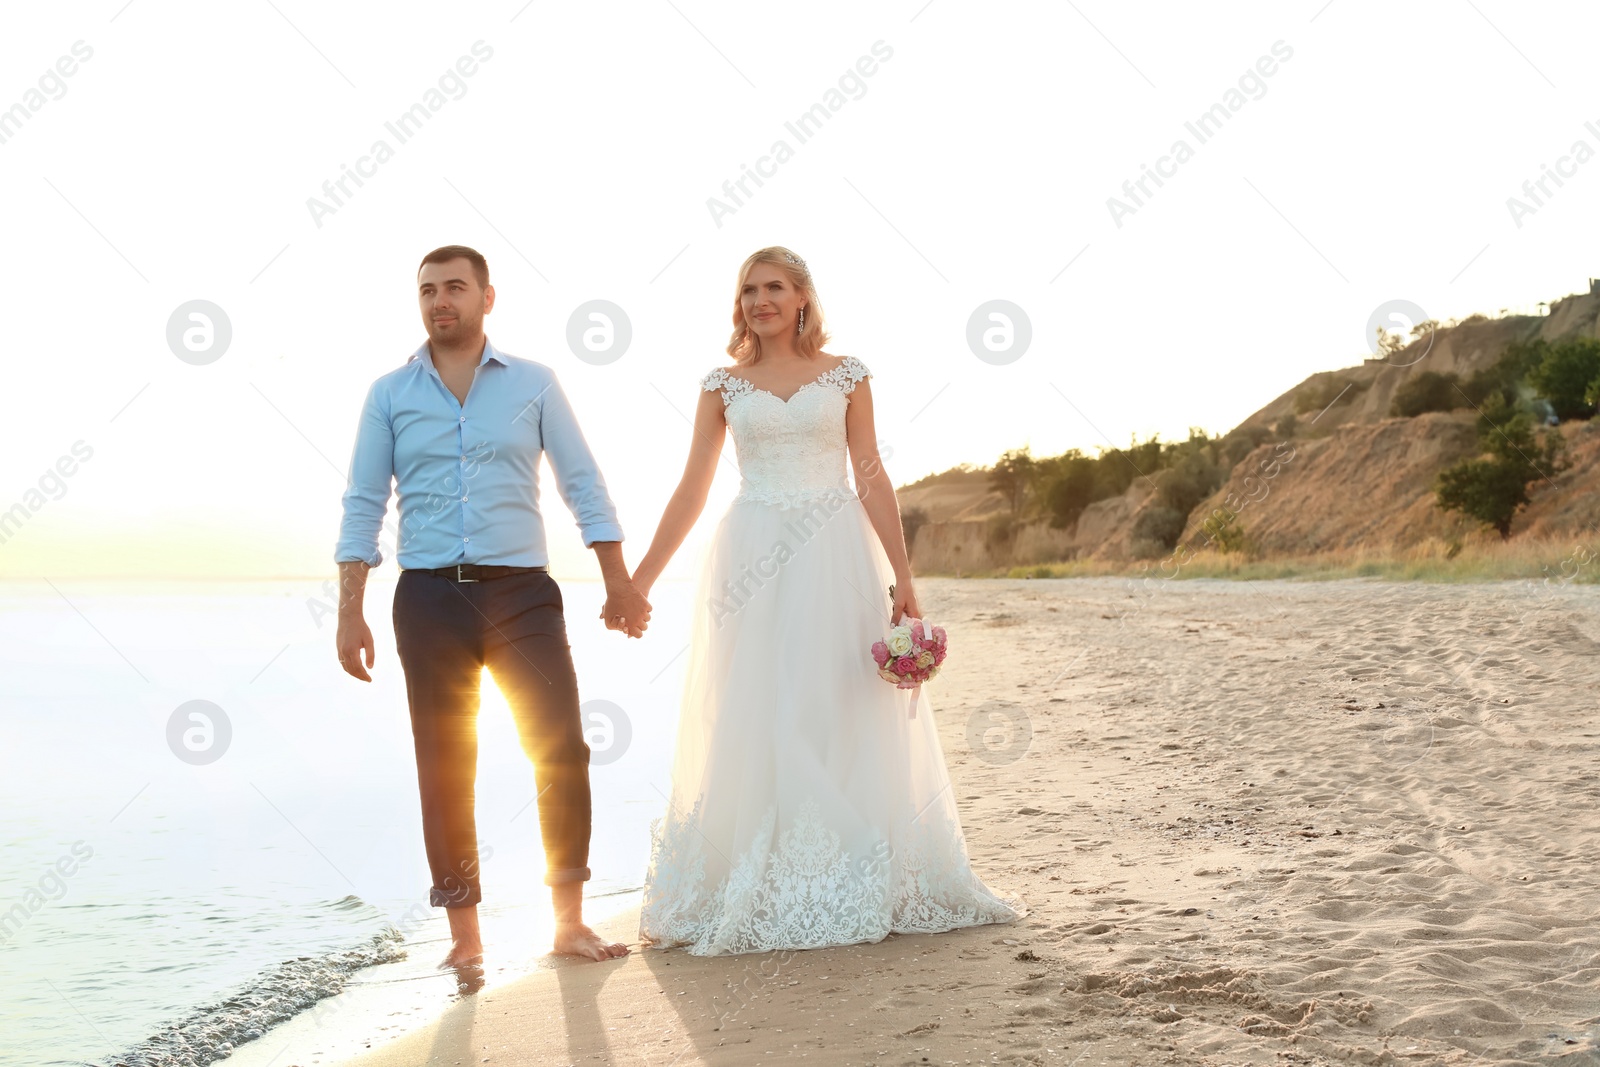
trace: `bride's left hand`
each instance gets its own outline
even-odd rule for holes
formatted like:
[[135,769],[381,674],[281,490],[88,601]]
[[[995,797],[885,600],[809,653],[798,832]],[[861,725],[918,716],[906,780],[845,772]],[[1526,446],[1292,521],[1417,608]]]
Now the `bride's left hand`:
[[891,624],[897,625],[907,616],[919,619],[923,617],[917,600],[914,588],[908,583],[897,583],[895,595],[891,606],[890,617]]

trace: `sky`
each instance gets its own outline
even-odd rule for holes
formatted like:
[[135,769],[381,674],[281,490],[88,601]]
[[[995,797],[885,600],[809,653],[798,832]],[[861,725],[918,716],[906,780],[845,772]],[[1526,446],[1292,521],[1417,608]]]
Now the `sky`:
[[[681,0],[350,4],[115,1],[10,7],[0,46],[0,191],[8,207],[0,272],[10,311],[0,478],[0,578],[331,575],[345,473],[364,391],[425,339],[414,290],[417,261],[440,244],[466,243],[487,255],[498,299],[486,331],[499,349],[552,366],[572,402],[619,510],[630,567],[641,557],[683,467],[700,376],[725,363],[737,266],[757,247],[786,244],[808,260],[837,353],[856,355],[872,370],[879,447],[895,484],[1026,445],[1038,456],[1229,428],[1312,372],[1360,362],[1372,313],[1402,299],[1437,319],[1534,306],[1588,288],[1600,177],[1600,75],[1591,58],[1600,11],[1578,3],[1441,2],[1109,3],[830,2],[772,6]],[[599,576],[546,470],[544,519],[556,577]],[[569,344],[569,321],[604,300],[627,316],[628,346],[598,356]],[[706,512],[666,574],[681,578],[738,485],[731,440]],[[195,307],[209,315],[211,334],[183,337]]]

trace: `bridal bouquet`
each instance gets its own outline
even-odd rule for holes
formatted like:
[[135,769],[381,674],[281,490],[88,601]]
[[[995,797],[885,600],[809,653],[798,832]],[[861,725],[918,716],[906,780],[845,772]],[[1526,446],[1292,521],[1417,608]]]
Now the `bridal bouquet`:
[[934,676],[947,654],[947,634],[942,626],[928,627],[922,619],[910,618],[893,627],[886,639],[873,642],[871,652],[881,677],[895,684],[897,688],[914,690],[910,716],[914,717],[921,684]]

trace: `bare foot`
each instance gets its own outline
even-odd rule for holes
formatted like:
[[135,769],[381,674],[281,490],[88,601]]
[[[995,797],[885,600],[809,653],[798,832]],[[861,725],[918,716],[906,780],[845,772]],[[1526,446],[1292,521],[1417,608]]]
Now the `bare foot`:
[[452,943],[451,951],[436,969],[445,970],[482,966],[482,944],[476,905],[464,907],[446,908]]
[[469,967],[481,967],[483,963],[483,956],[481,950],[481,945],[465,946],[457,944],[438,965],[436,969],[441,970],[459,969]]
[[630,953],[629,947],[621,943],[604,943],[593,930],[583,923],[557,924],[553,950],[557,954],[582,956],[598,961],[626,956]]

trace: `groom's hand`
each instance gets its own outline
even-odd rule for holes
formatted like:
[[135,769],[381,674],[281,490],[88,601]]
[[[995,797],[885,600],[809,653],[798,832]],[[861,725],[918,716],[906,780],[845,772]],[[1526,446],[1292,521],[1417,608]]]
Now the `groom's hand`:
[[630,580],[607,585],[607,596],[600,614],[606,628],[622,630],[632,637],[641,637],[648,626],[651,610],[651,604]]
[[[360,680],[370,682],[371,678],[366,670],[374,665],[375,647],[371,632],[361,615],[348,615],[341,613],[339,617],[336,638],[336,647],[340,664],[347,673]],[[365,669],[361,662],[363,652],[365,656]]]

